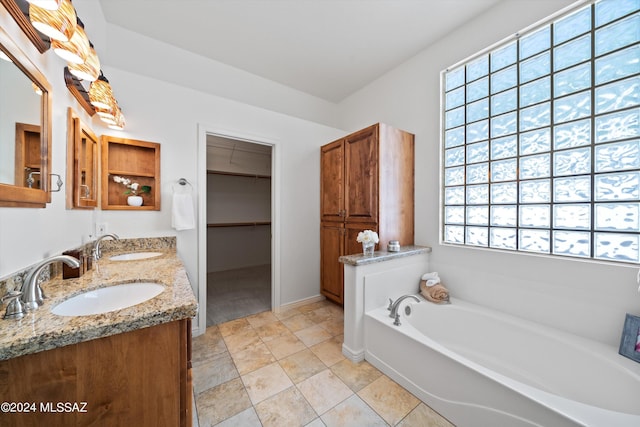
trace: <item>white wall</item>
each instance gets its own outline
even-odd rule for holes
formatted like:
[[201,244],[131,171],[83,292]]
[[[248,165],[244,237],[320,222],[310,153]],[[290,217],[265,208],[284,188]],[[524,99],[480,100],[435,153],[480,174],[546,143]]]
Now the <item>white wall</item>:
[[[63,70],[65,63],[50,51],[40,55],[23,35],[8,14],[0,6],[0,25],[14,37],[53,85],[52,171],[65,177],[66,141],[66,108],[71,105],[86,122],[92,123],[96,135],[108,134],[161,143],[161,211],[146,211],[142,212],[65,210],[64,192],[52,194],[52,203],[44,209],[0,208],[0,278],[30,265],[49,255],[56,254],[87,241],[96,222],[108,223],[108,231],[117,233],[124,238],[177,235],[179,254],[185,263],[189,277],[197,292],[197,230],[175,232],[170,226],[170,208],[172,187],[182,176],[194,185],[194,196],[205,189],[204,177],[197,177],[197,157],[207,153],[198,153],[198,124],[264,138],[275,142],[281,157],[281,228],[281,302],[285,304],[319,294],[319,146],[342,135],[343,131],[298,118],[156,79],[112,66],[102,58],[129,58],[135,56],[161,62],[164,72],[182,76],[181,81],[193,83],[196,79],[187,73],[184,62],[153,56],[157,45],[150,39],[130,37],[114,37],[101,31],[107,27],[95,0],[74,3],[101,58],[104,72],[114,88],[115,95],[127,119],[127,128],[121,132],[105,129],[97,118],[91,119],[81,110],[64,85]],[[277,109],[287,110],[286,104],[299,100],[300,115],[314,115],[318,100],[310,96],[305,104],[301,93],[291,94],[289,89],[254,80],[251,88],[261,94],[271,91],[273,103],[284,100]],[[180,59],[190,59],[196,62],[203,58],[189,58],[189,53],[181,52]]]
[[[271,222],[271,179],[262,178],[225,175],[207,174],[207,223]],[[271,264],[271,225],[255,225],[253,226],[219,227],[209,227],[207,231],[207,272],[213,272],[260,265]],[[240,162],[243,155],[252,153],[238,152]],[[266,160],[271,163],[270,157],[266,156]],[[265,156],[260,159],[264,162]]]
[[525,317],[613,345],[618,347],[625,311],[640,315],[640,297],[635,279],[637,267],[543,257],[439,245],[439,77],[443,69],[507,37],[570,4],[570,0],[523,0],[501,2],[488,12],[478,17],[344,101],[340,106],[341,127],[352,131],[377,121],[385,122],[416,134],[416,225],[415,236],[416,244],[432,245],[431,269],[440,273],[444,283],[451,288],[452,295]]

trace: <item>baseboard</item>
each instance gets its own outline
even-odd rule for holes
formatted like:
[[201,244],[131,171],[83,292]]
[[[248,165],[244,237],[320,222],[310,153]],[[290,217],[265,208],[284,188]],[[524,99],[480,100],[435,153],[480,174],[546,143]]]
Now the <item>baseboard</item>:
[[274,308],[272,311],[278,313],[293,309],[309,304],[322,301],[326,299],[323,295],[318,295],[313,297],[312,297],[286,304],[284,304],[279,307]]
[[353,363],[357,363],[361,362],[366,359],[365,358],[365,350],[355,351],[351,349],[343,343],[342,346],[342,354]]

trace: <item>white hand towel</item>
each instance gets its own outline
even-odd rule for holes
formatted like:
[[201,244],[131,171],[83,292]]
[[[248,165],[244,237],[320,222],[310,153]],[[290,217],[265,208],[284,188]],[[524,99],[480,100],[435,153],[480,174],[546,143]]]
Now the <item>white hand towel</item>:
[[172,218],[172,227],[177,230],[187,230],[195,228],[195,219],[192,196],[188,193],[173,193]]
[[439,272],[434,272],[430,273],[426,273],[420,278],[425,281],[426,281],[426,286],[432,286],[437,284],[440,283],[440,279],[438,273]]

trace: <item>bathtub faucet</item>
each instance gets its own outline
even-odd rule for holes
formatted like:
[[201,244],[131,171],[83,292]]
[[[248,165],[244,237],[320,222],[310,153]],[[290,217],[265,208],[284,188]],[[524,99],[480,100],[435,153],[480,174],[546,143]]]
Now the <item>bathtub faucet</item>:
[[420,299],[414,295],[408,294],[409,295],[404,295],[400,297],[394,302],[390,299],[390,303],[389,308],[390,312],[389,317],[394,318],[394,325],[399,326],[400,324],[398,310],[401,302],[408,298],[412,298],[419,303]]

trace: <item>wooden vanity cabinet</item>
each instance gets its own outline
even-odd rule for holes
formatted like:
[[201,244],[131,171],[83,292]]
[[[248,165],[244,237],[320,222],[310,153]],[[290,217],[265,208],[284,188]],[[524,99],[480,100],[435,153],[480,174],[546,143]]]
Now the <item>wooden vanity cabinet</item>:
[[375,230],[381,239],[376,249],[385,249],[389,240],[399,240],[401,245],[412,245],[414,241],[414,135],[384,124],[376,124],[321,147],[321,293],[336,303],[343,304],[343,266],[338,261],[339,256],[362,253],[362,245],[356,241],[358,233],[366,229]]
[[[190,318],[171,322],[6,360],[0,362],[0,394],[6,402],[35,403],[35,411],[16,413],[0,412],[0,425],[9,427],[18,426],[162,426],[192,426],[191,341],[191,323]],[[78,405],[65,407],[66,402]]]

